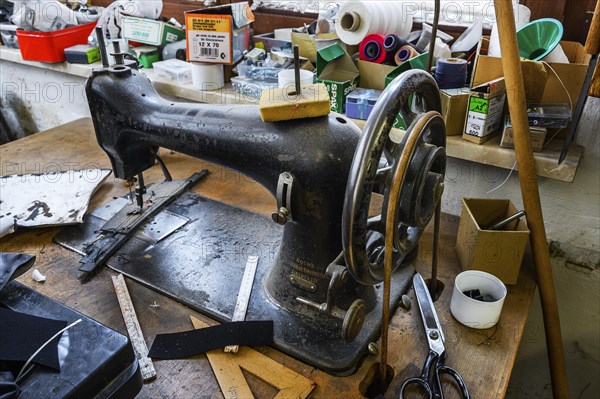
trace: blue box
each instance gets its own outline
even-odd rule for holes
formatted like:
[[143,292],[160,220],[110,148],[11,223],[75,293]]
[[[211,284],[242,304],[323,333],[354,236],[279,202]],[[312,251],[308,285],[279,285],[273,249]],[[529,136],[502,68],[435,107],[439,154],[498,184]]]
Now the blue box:
[[382,92],[381,90],[365,89],[359,88],[348,94],[346,101],[346,116],[350,118],[365,120],[367,120],[374,107]]

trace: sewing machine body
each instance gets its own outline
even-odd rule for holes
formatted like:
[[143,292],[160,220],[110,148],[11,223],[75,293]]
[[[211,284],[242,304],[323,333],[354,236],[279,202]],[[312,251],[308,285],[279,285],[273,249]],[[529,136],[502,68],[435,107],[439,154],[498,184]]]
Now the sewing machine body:
[[[262,222],[283,224],[279,246],[273,262],[264,262],[259,266],[247,318],[275,320],[275,343],[278,348],[324,370],[337,373],[352,372],[372,341],[377,339],[381,322],[382,285],[362,284],[351,277],[344,264],[342,220],[350,175],[360,138],[360,129],[344,116],[333,113],[329,116],[274,123],[262,123],[257,106],[213,105],[171,102],[159,96],[148,79],[138,71],[122,65],[97,69],[87,82],[87,94],[98,142],[110,158],[116,178],[129,179],[154,165],[159,146],[238,170],[267,188],[278,201],[270,222],[264,218]],[[400,296],[408,288],[413,272],[412,266],[403,266],[395,275],[392,286],[392,303],[394,308]],[[220,217],[227,218],[226,228],[243,230],[250,218],[218,208]],[[199,304],[186,301],[185,292],[178,300],[227,322],[229,317],[206,300]],[[239,286],[223,288],[234,305]],[[378,166],[380,152],[376,163],[365,166],[371,169]],[[264,225],[265,237],[274,233]],[[261,234],[254,231],[254,239],[261,240]],[[396,268],[405,254],[398,254]]]

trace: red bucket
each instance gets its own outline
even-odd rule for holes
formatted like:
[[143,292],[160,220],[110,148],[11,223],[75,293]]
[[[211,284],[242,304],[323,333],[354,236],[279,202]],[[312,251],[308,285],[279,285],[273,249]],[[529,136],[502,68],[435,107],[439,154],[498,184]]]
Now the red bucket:
[[64,52],[65,49],[78,44],[87,44],[89,36],[96,25],[96,21],[88,24],[80,25],[61,30],[50,32],[41,32],[27,31],[19,29],[16,32],[22,57],[25,60],[45,62],[51,63],[58,62],[62,62],[66,60]]

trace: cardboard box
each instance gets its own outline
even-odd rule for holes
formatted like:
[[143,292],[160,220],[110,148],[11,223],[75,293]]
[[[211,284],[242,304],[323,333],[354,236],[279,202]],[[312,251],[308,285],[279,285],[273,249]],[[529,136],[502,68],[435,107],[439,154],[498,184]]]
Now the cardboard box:
[[159,21],[142,18],[132,17],[123,17],[122,22],[122,28],[123,38],[137,42],[152,45],[158,46],[179,41],[185,39],[185,31],[172,25]]
[[[547,134],[547,128],[542,127],[529,126],[532,149],[535,152],[542,152],[545,140]],[[510,120],[509,116],[507,116],[505,122],[504,128],[501,139],[500,146],[504,148],[514,149],[514,145],[513,130]]]
[[186,23],[187,51],[187,60],[196,62],[217,63],[231,65],[242,59],[244,51],[248,49],[250,40],[250,23],[254,21],[254,17],[247,3],[234,3],[226,5],[185,12]]
[[315,63],[317,59],[317,51],[323,48],[336,44],[340,45],[345,50],[348,52],[347,46],[341,41],[335,33],[330,33],[318,35],[311,35],[303,33],[293,32],[291,33],[292,43],[292,47],[297,44],[299,47],[299,55],[308,59],[310,62]]
[[464,127],[463,139],[481,144],[494,137],[494,133],[498,132],[502,126],[502,119],[506,97],[506,91],[504,78],[500,78],[472,88],[469,95],[467,114]]
[[510,200],[502,199],[482,199],[462,198],[462,210],[457,237],[456,249],[461,266],[463,270],[480,270],[493,274],[506,284],[517,284],[518,277],[523,256],[529,237],[529,231],[525,217],[509,224],[502,230],[495,231],[482,229],[482,226],[489,226],[518,212]]
[[362,60],[358,60],[357,66],[361,77],[360,86],[361,88],[377,90],[383,90],[387,86],[386,81],[386,77],[398,67],[396,66],[391,66],[383,64],[379,64]]
[[317,81],[325,84],[330,95],[331,111],[341,113],[345,112],[345,106],[347,95],[355,89],[359,85],[360,79],[359,71],[350,57],[342,47],[338,44],[334,44],[317,51]]
[[442,105],[442,114],[446,127],[446,136],[458,135],[462,135],[464,130],[465,123],[469,101],[470,92],[470,88],[462,88],[460,89],[444,89],[440,90]]
[[98,47],[86,45],[87,44],[81,44],[64,49],[67,62],[73,64],[91,64],[100,60],[101,58],[100,51]]
[[[526,60],[521,60],[521,66],[524,78],[527,101],[529,103],[568,103],[569,99],[560,81],[562,81],[570,95],[574,107],[582,89],[591,56],[586,54],[582,45],[576,42],[562,41],[561,45],[571,64],[557,63],[549,63],[551,69],[542,63]],[[489,37],[484,37],[480,43],[472,75],[472,87],[476,86],[503,76],[502,62],[501,58],[487,56],[487,49],[489,45]],[[566,128],[557,137],[564,138],[568,132]]]

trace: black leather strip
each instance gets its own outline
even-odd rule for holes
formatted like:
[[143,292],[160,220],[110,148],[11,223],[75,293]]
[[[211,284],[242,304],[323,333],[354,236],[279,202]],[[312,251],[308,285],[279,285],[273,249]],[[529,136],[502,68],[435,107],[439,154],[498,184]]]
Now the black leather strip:
[[156,359],[177,359],[189,357],[201,354],[212,350],[230,345],[252,346],[269,345],[273,344],[273,321],[245,321],[241,322],[233,322],[205,328],[178,333],[164,334],[157,335],[149,352],[149,356]]

